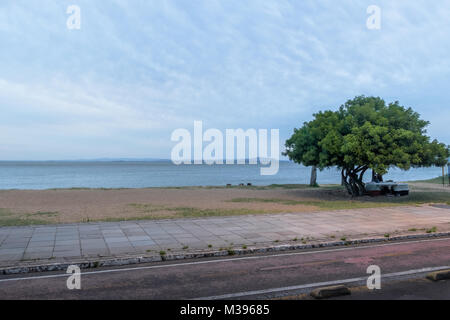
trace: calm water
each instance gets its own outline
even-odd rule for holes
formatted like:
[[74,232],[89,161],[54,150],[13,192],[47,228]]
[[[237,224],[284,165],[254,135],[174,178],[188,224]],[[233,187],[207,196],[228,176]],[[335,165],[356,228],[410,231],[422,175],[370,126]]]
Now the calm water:
[[[280,169],[278,174],[273,176],[260,176],[259,166],[253,165],[191,165],[175,166],[170,161],[148,162],[139,161],[81,162],[55,161],[41,162],[14,162],[0,162],[0,189],[39,189],[80,187],[99,188],[133,188],[171,186],[196,186],[236,184],[249,182],[255,185],[309,183],[310,169],[290,162],[280,162]],[[391,170],[385,178],[398,181],[419,180],[433,178],[441,175],[441,168],[434,168],[414,169],[406,172],[399,170]],[[318,184],[340,183],[340,173],[335,169],[329,169],[318,173]],[[370,178],[370,171],[366,175]]]

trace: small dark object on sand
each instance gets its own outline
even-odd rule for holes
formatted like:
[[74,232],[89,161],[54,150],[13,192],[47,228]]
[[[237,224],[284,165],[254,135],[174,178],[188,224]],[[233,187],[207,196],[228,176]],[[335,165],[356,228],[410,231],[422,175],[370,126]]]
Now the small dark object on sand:
[[252,183],[247,183],[247,186],[252,186]]
[[233,186],[230,184],[225,185],[228,187],[229,187]]

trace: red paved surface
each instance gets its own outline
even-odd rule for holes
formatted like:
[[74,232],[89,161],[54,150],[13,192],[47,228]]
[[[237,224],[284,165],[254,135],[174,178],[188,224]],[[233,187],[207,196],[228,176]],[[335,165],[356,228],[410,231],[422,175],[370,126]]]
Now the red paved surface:
[[[82,276],[82,291],[69,291],[66,287],[66,276],[60,278],[32,279],[18,281],[0,282],[0,295],[1,299],[18,298],[44,298],[57,299],[61,298],[92,299],[112,298],[123,299],[184,299],[220,295],[245,291],[266,289],[367,276],[366,271],[369,265],[374,264],[379,265],[383,274],[423,268],[450,265],[450,239],[437,240],[355,248],[346,248],[307,252],[299,252],[261,257],[243,257],[215,260],[198,260],[196,265],[191,262],[147,265],[157,267],[153,268],[91,274],[85,271]],[[12,279],[18,276],[8,276],[0,279]],[[46,273],[27,276],[39,276],[52,274]],[[94,269],[98,271],[106,269]]]

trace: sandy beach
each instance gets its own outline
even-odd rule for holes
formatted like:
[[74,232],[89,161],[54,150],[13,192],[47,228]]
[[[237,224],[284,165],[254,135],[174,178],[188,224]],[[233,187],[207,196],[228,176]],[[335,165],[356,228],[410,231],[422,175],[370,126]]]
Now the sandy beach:
[[39,218],[60,223],[67,222],[92,221],[96,220],[120,218],[143,218],[150,214],[169,218],[175,216],[174,212],[166,209],[177,208],[219,209],[226,211],[236,209],[247,209],[251,212],[256,211],[278,212],[295,210],[301,212],[315,210],[314,206],[301,204],[295,205],[285,205],[280,203],[260,202],[243,203],[239,202],[232,202],[233,199],[246,198],[297,200],[316,200],[320,198],[338,198],[342,196],[341,191],[324,190],[320,192],[316,190],[288,189],[275,189],[265,190],[228,188],[212,189],[194,188],[168,189],[150,188],[148,189],[120,189],[104,190],[100,189],[84,190],[69,189],[65,190],[9,190],[0,192],[0,208],[4,208],[16,214],[26,215],[32,214],[34,218]]
[[[286,212],[311,212],[322,210],[374,207],[418,203],[450,201],[450,189],[428,184],[419,184],[410,197],[394,198],[381,197],[377,198],[363,197],[354,201],[339,186],[327,186],[319,188],[311,188],[303,186],[248,187],[218,188],[208,187],[129,189],[72,189],[50,190],[0,190],[0,225],[20,225],[46,223],[62,223],[100,221],[111,221],[137,219],[156,219],[249,214],[279,213]],[[440,198],[434,199],[437,194]]]

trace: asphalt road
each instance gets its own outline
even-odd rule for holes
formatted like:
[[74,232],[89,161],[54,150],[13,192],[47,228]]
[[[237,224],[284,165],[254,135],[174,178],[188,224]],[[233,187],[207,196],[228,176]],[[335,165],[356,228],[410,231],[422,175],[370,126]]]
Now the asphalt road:
[[[102,268],[82,270],[80,290],[68,290],[66,283],[69,275],[62,272],[52,272],[4,276],[0,276],[0,299],[193,299],[268,299],[284,297],[297,298],[306,298],[308,292],[319,286],[343,283],[354,287],[353,294],[342,299],[450,299],[450,281],[433,283],[422,278],[430,270],[445,268],[450,268],[450,239],[439,239],[368,245],[364,246],[334,248],[309,251],[299,251],[271,254],[157,263],[116,268]],[[373,291],[366,290],[367,268],[370,264],[380,266],[382,276],[381,289]]]

